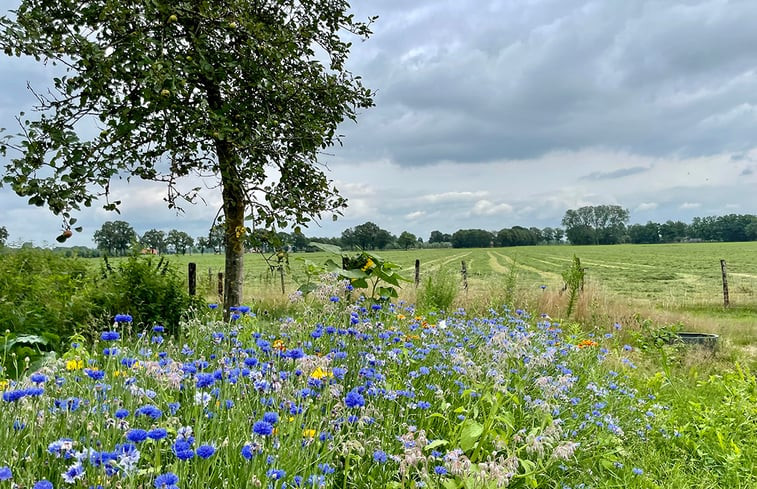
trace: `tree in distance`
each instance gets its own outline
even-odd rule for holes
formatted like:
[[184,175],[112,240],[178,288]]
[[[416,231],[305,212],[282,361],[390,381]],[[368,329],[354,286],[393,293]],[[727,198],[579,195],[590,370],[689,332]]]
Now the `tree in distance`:
[[405,250],[409,249],[410,247],[414,247],[418,244],[418,240],[416,236],[408,231],[403,231],[397,240],[398,247],[399,246]]
[[143,234],[140,239],[140,243],[143,247],[156,250],[160,255],[166,252],[166,235],[164,231],[154,229],[150,229]]
[[165,244],[173,246],[175,253],[185,255],[188,249],[190,250],[194,244],[194,240],[188,233],[174,229],[169,232]]
[[100,230],[95,231],[94,235],[94,239],[98,249],[111,255],[125,255],[133,242],[137,240],[137,235],[133,228],[125,221],[116,220],[118,221],[108,221],[103,224]]
[[225,258],[224,309],[242,303],[244,238],[249,226],[267,228],[304,225],[328,212],[336,217],[347,203],[326,176],[317,158],[322,150],[342,141],[336,127],[346,119],[355,120],[359,109],[373,106],[373,94],[345,66],[351,47],[350,36],[368,39],[372,17],[361,23],[350,14],[347,0],[222,0],[195,2],[171,0],[116,2],[109,0],[21,0],[19,7],[9,15],[0,17],[0,48],[9,56],[29,56],[57,70],[51,89],[35,91],[37,119],[19,114],[20,134],[5,137],[0,148],[2,155],[12,148],[19,153],[6,164],[3,181],[33,205],[46,206],[68,225],[72,213],[104,196],[106,210],[118,210],[121,201],[111,201],[109,191],[113,178],[133,177],[166,183],[168,207],[179,209],[181,201],[194,202],[200,189],[179,186],[186,176],[215,176],[222,198]]

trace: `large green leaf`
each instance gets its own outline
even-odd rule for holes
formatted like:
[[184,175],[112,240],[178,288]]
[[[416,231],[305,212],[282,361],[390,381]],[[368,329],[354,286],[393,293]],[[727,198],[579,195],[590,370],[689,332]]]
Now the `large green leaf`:
[[471,419],[466,419],[462,424],[460,436],[460,446],[463,451],[470,452],[475,446],[483,432],[484,428],[481,424]]
[[326,252],[341,255],[343,250],[337,246],[329,244],[317,242],[310,242],[309,245],[316,248]]

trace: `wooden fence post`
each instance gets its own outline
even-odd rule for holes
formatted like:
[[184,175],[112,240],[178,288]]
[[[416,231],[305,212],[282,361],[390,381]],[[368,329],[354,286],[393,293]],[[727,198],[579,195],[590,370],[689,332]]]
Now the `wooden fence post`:
[[416,258],[415,263],[415,273],[414,277],[415,285],[416,289],[419,285],[420,277],[420,260]]
[[280,279],[282,294],[285,294],[285,274],[283,265],[279,265]]
[[723,293],[724,307],[729,307],[729,294],[727,278],[726,263],[727,262],[723,259],[720,260],[721,266],[722,277],[723,289]]
[[468,283],[467,270],[466,263],[463,259],[462,264],[461,271],[463,282],[463,287],[466,293],[467,293],[468,289]]
[[188,279],[189,295],[192,296],[196,295],[196,285],[197,281],[196,272],[196,263],[190,262],[188,265]]
[[223,300],[224,286],[224,276],[223,272],[218,272],[218,283],[217,287],[219,299]]

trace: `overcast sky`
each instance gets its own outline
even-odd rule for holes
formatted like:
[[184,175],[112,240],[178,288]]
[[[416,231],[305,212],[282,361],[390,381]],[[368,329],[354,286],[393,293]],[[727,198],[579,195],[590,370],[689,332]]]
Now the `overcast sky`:
[[[307,236],[338,236],[342,230],[370,220],[396,234],[408,230],[426,239],[433,229],[451,233],[460,228],[498,229],[514,226],[558,226],[566,210],[584,205],[617,204],[629,209],[632,222],[661,221],[731,213],[757,213],[757,2],[750,0],[684,1],[600,0],[373,0],[354,3],[357,17],[380,16],[369,41],[355,43],[349,67],[376,91],[375,107],[361,112],[357,122],[343,125],[344,144],[321,159],[351,206],[337,223],[328,219],[305,230]],[[134,182],[115,188],[124,203],[121,216],[94,209],[79,216],[86,230],[68,243],[91,245],[92,234],[107,220],[126,219],[140,234],[149,229],[182,229],[194,236],[204,235],[218,208],[220,197],[208,191],[206,202],[178,216],[164,207],[162,186]],[[0,224],[7,227],[12,242],[54,243],[61,221],[45,210],[30,207],[6,187],[0,190]],[[1,57],[0,62],[0,126],[15,130],[14,115],[32,105],[26,82],[43,89],[49,85],[42,70],[31,62]]]

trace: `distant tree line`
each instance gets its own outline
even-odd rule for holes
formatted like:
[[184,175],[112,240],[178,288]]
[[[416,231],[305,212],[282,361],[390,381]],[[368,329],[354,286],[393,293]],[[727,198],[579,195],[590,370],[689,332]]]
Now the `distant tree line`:
[[[308,244],[313,241],[335,245],[345,249],[381,250],[386,249],[503,247],[559,244],[567,242],[575,245],[631,243],[644,244],[707,241],[735,242],[757,240],[757,216],[749,214],[730,214],[722,216],[695,217],[690,224],[669,220],[664,223],[651,222],[628,225],[629,211],[615,205],[599,205],[567,210],[562,220],[564,228],[543,228],[515,226],[495,231],[480,229],[460,229],[451,234],[433,230],[427,241],[406,230],[397,236],[370,221],[344,230],[339,237],[307,237],[301,232],[275,232],[264,230],[247,230],[243,239],[246,249],[267,252],[283,249],[294,251],[314,251]],[[210,228],[208,234],[194,238],[185,232],[175,229],[168,231],[150,229],[139,236],[128,222],[122,221],[107,221],[94,234],[95,250],[85,247],[57,247],[52,251],[84,257],[100,256],[101,252],[112,256],[126,255],[134,246],[152,254],[223,252],[223,222],[218,222]],[[5,227],[0,226],[0,248],[7,242],[8,233]],[[24,243],[24,247],[31,247],[33,243]]]

